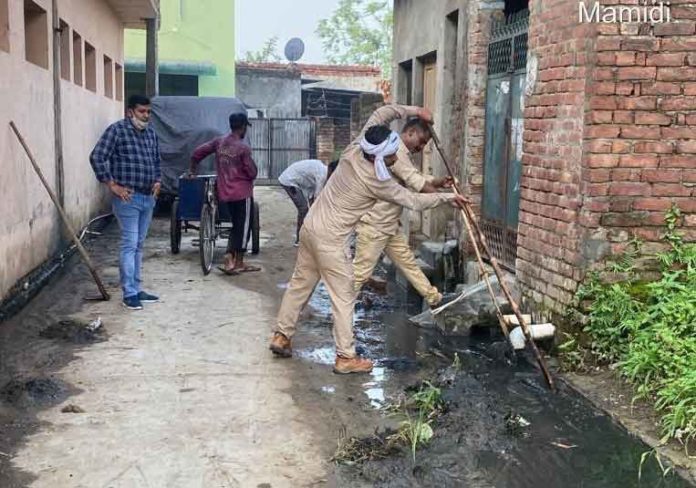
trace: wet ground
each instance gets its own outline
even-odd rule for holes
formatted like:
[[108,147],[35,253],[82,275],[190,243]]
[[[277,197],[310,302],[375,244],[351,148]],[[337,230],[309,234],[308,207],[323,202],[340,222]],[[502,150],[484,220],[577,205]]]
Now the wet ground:
[[[435,436],[428,446],[417,452],[415,463],[407,447],[390,458],[337,468],[338,486],[419,487],[498,487],[502,488],[563,487],[614,488],[627,487],[687,487],[692,485],[675,475],[664,476],[654,460],[647,461],[639,471],[642,455],[650,449],[623,429],[560,381],[557,393],[550,393],[538,371],[523,357],[514,366],[504,360],[497,333],[482,328],[472,337],[445,337],[435,331],[419,329],[408,322],[409,315],[419,312],[419,304],[395,296],[379,297],[369,293],[364,298],[371,306],[358,308],[356,327],[359,348],[377,360],[377,368],[362,384],[364,400],[377,409],[386,406],[410,386],[414,386],[425,379],[442,386],[447,411],[434,424]],[[328,362],[332,355],[330,348],[300,350],[301,357],[314,362]],[[317,311],[328,310],[328,298],[320,289],[309,304]],[[307,323],[315,333],[326,334],[325,319]],[[511,428],[510,418],[523,419],[525,427]],[[451,366],[456,352],[461,365],[455,372]]]
[[[106,303],[85,301],[95,290],[86,271],[76,260],[18,316],[0,325],[0,488],[71,487],[158,488],[359,486],[584,487],[685,487],[677,478],[663,479],[652,462],[645,467],[641,485],[637,478],[640,455],[648,449],[563,386],[558,394],[549,395],[535,370],[521,361],[515,368],[497,360],[488,337],[456,339],[414,327],[405,318],[420,311],[418,304],[404,300],[391,283],[386,298],[369,293],[357,308],[356,329],[359,350],[377,360],[371,375],[343,377],[332,374],[333,357],[328,298],[320,286],[304,314],[295,344],[296,359],[275,360],[266,349],[271,326],[294,262],[293,233],[294,212],[283,192],[261,188],[257,194],[262,210],[262,254],[252,260],[265,268],[261,274],[239,277],[201,274],[191,235],[185,236],[181,255],[169,255],[168,220],[156,221],[146,245],[145,272],[147,286],[163,298],[141,312],[125,312],[116,299]],[[462,367],[443,392],[449,408],[434,424],[435,436],[429,446],[417,452],[415,464],[406,449],[387,459],[351,466],[338,466],[331,461],[342,436],[364,437],[397,425],[383,408],[424,379],[437,380],[440,371],[450,365],[456,351]],[[89,246],[111,293],[118,296],[115,228],[111,228]],[[529,421],[530,426],[511,433],[505,420],[511,413]],[[104,325],[92,331],[89,325],[99,316]]]

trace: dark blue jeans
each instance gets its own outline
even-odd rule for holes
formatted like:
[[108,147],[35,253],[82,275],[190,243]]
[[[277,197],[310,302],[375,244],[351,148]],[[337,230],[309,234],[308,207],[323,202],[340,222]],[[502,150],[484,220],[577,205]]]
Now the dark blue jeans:
[[154,196],[134,192],[130,201],[126,202],[114,196],[112,201],[113,213],[117,217],[121,231],[120,254],[120,281],[124,298],[138,295],[141,290],[141,275],[143,246],[152,218],[155,201]]

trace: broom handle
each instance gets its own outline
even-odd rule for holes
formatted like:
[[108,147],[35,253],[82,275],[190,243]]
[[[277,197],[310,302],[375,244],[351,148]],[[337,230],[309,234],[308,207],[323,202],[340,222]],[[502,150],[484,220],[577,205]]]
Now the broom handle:
[[35,171],[49,195],[55,206],[63,223],[68,231],[69,236],[78,250],[85,263],[102,296],[103,300],[107,301],[110,300],[110,296],[105,287],[89,255],[85,249],[77,235],[57,197],[46,180],[27,143],[21,134],[13,121],[10,121],[10,126],[24,149]]
[[[489,293],[493,300],[496,310],[498,321],[506,339],[509,337],[509,332],[499,305],[497,297],[493,290],[490,280],[490,275],[484,264],[479,247],[476,241],[472,241],[479,269],[483,276]],[[463,208],[459,208],[469,235],[473,235],[471,220]],[[462,195],[457,188],[453,187],[456,194]]]
[[[481,232],[469,203],[465,203],[461,214],[468,215],[469,219],[465,218],[465,223],[469,220],[473,222],[476,229],[476,234],[471,233],[471,226],[467,224],[467,229],[473,237],[472,241],[478,240],[490,259],[491,264],[498,279],[501,289],[506,297],[519,323],[524,335],[534,354],[537,362],[542,370],[543,374],[548,386],[551,390],[555,390],[554,382],[543,358],[536,344],[516,302],[507,286],[503,280],[503,274],[496,259],[490,251],[484,234]],[[456,193],[461,194],[455,175],[444,152],[441,147],[439,138],[436,133],[433,125],[431,123],[430,128],[433,141],[438,151],[449,174],[453,180],[453,187]],[[476,256],[479,257],[478,251]]]

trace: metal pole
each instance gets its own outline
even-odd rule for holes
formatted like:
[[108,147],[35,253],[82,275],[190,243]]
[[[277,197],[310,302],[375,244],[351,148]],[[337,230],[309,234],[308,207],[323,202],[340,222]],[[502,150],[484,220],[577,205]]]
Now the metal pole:
[[158,49],[158,38],[159,17],[145,19],[146,25],[146,91],[145,95],[150,98],[155,97],[159,94],[159,72]]
[[110,300],[110,296],[107,291],[96,270],[87,252],[78,237],[56,195],[51,188],[44,176],[29,147],[17,128],[14,122],[10,120],[10,125],[20,143],[23,147],[34,169],[57,209],[62,220],[68,231],[70,237],[80,253],[94,280],[104,300],[106,301]]

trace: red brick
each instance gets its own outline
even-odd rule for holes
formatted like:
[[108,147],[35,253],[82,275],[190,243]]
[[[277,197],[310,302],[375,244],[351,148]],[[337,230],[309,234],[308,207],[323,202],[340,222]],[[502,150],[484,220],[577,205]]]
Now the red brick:
[[618,109],[631,110],[655,110],[657,102],[657,97],[653,96],[646,96],[642,97],[638,96],[632,97],[616,97],[616,101]]
[[[622,82],[616,83],[616,95],[635,95],[634,83],[629,81],[630,82]],[[680,92],[676,93],[679,94]]]
[[618,66],[632,66],[636,64],[636,52],[625,51],[616,53],[615,58],[615,64]]
[[647,198],[641,198],[639,199],[635,199],[633,203],[633,210],[659,211],[664,211],[670,208],[672,203],[669,199]]
[[[696,140],[691,140],[689,141],[679,141],[677,144],[677,152],[680,153],[696,154]],[[696,165],[696,160],[695,163]]]
[[667,22],[656,24],[654,26],[654,35],[659,36],[690,36],[696,34],[696,24],[690,21],[678,22]]
[[[660,128],[641,127],[637,127],[629,126],[621,128],[620,132],[621,134],[621,138],[628,139],[660,139]],[[611,137],[610,135],[605,137]]]
[[650,187],[647,183],[629,182],[622,182],[618,183],[611,183],[609,190],[609,195],[624,196],[642,196],[650,194]]
[[593,80],[614,80],[615,76],[615,68],[596,68],[593,72]]
[[647,66],[670,67],[679,67],[683,66],[686,57],[686,53],[659,53],[657,54],[648,54],[646,61]]
[[607,154],[591,154],[587,156],[588,160],[588,164],[590,168],[605,168],[614,167],[618,166],[619,159],[619,155]]
[[672,5],[670,8],[670,14],[673,19],[696,19],[696,6],[692,5]]
[[[621,49],[621,40],[615,37],[611,36],[598,36],[596,43],[596,51],[617,51]],[[628,48],[624,47],[624,49],[628,49],[639,50],[636,48]],[[647,50],[652,50],[651,48]]]
[[622,154],[630,152],[632,148],[632,143],[629,141],[620,140],[616,140],[612,142],[612,153]]
[[634,124],[634,112],[630,111],[614,111],[613,114],[613,121],[618,124]]
[[[651,37],[645,37],[641,38],[626,38],[621,41],[621,50],[639,51],[650,52],[659,50],[659,41]],[[609,49],[612,50],[618,50],[616,49]],[[609,44],[608,40],[607,42],[608,46]]]
[[594,89],[594,93],[598,95],[611,95],[615,94],[616,88],[615,83],[611,82],[598,82],[593,85]]
[[590,107],[591,109],[606,110],[612,110],[617,108],[617,98],[610,96],[591,96]]
[[586,193],[590,196],[604,196],[608,195],[609,185],[608,183],[592,183],[587,185]]
[[689,96],[696,96],[696,82],[686,82],[683,84],[684,88],[684,95]]
[[663,139],[696,139],[696,126],[691,127],[666,127],[661,130]]
[[635,124],[640,125],[670,125],[672,122],[672,118],[669,116],[661,113],[655,112],[635,112]]
[[611,181],[611,170],[607,169],[594,169],[591,171],[587,171],[587,180],[592,183],[602,183]]
[[[616,66],[616,53],[612,52],[597,52],[597,65],[602,66]],[[635,60],[635,53],[633,57]]]
[[671,183],[656,183],[652,185],[652,195],[657,196],[672,196],[677,197],[679,196],[686,197],[691,195],[691,189],[681,184]]
[[607,111],[594,110],[590,114],[590,119],[591,123],[596,124],[610,124],[613,120],[612,116],[613,112]]
[[676,170],[651,169],[653,170],[643,170],[642,175],[643,181],[651,182],[652,183],[656,182],[665,183],[679,183],[681,179],[682,170]]
[[656,141],[643,141],[635,143],[634,150],[637,153],[647,153],[668,154],[672,154],[674,151],[674,147],[670,142]]
[[[641,93],[644,95],[681,95],[681,83],[665,82],[644,82],[642,84]],[[618,95],[618,88],[617,93]]]
[[688,125],[696,125],[696,114],[690,114],[685,116],[685,123]]
[[658,168],[658,157],[654,155],[646,154],[627,154],[621,155],[620,162],[620,167],[647,168]]
[[657,69],[654,67],[622,67],[617,69],[617,76],[619,80],[654,80],[656,77]]
[[688,55],[688,64],[691,66],[696,66],[696,54],[693,53]]
[[676,155],[660,156],[659,168],[683,168],[696,169],[696,156],[690,155],[686,156],[682,155]]
[[675,111],[696,110],[696,96],[690,97],[669,97],[665,98],[660,101],[660,109],[667,111]]
[[657,80],[664,81],[696,81],[696,67],[683,67],[679,68],[669,67],[659,68],[657,72]]
[[587,128],[587,134],[589,138],[609,138],[618,137],[620,132],[620,128],[610,125],[594,125]]
[[666,52],[682,51],[691,52],[696,51],[696,38],[687,37],[689,38],[677,38],[671,39],[667,38],[660,41],[660,52]]
[[591,153],[612,153],[612,142],[607,140],[602,140],[594,139],[596,140],[591,140],[587,142],[586,147],[587,151]]
[[621,168],[612,170],[612,182],[641,182],[641,170],[632,169],[630,168]]
[[639,227],[644,225],[649,217],[649,212],[623,212],[621,213],[606,213],[601,216],[600,222],[602,226],[615,227]]

